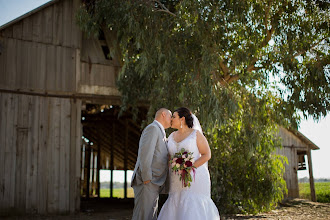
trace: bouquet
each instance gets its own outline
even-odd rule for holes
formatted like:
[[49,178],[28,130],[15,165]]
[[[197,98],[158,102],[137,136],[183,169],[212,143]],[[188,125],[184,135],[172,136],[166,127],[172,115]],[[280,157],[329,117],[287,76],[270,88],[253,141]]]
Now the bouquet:
[[173,155],[169,161],[171,166],[172,172],[174,172],[179,175],[183,187],[190,187],[191,185],[192,180],[192,176],[190,173],[191,169],[192,170],[194,174],[194,179],[195,177],[195,168],[197,168],[193,166],[193,162],[194,162],[192,155],[194,153],[186,151],[183,147],[181,150]]

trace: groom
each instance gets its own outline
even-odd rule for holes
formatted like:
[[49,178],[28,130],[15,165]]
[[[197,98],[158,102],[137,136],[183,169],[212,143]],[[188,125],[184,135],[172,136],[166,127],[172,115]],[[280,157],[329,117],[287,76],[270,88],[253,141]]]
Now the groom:
[[137,160],[132,178],[131,185],[133,187],[135,196],[132,220],[146,220],[157,219],[158,203],[159,194],[164,186],[168,171],[168,154],[165,129],[170,128],[172,113],[168,109],[162,108],[156,111],[155,120],[144,129],[140,138],[138,154]]

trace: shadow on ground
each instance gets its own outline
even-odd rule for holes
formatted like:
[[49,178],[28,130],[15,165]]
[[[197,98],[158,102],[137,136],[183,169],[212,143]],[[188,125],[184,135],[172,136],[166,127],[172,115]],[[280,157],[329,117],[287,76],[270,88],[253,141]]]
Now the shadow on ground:
[[[90,200],[81,200],[81,209],[79,213],[68,215],[23,215],[0,217],[0,219],[13,220],[59,220],[57,219],[66,220],[130,220],[132,216],[132,212],[134,205],[134,199],[90,199]],[[279,204],[277,208],[266,213],[262,213],[255,215],[221,215],[221,220],[244,219],[255,220],[267,219],[271,220],[280,219],[284,220],[319,219],[330,219],[330,203],[318,203],[300,199],[293,199],[295,200],[286,201]]]

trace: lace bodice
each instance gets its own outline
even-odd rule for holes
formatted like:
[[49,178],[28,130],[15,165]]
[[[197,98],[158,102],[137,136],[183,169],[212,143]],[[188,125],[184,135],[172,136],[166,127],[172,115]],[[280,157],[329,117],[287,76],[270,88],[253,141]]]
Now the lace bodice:
[[179,151],[180,151],[181,148],[184,148],[188,151],[193,153],[194,160],[197,160],[200,156],[200,154],[197,146],[196,137],[197,130],[193,130],[186,138],[179,142],[177,142],[174,140],[173,133],[171,133],[168,139],[168,149],[171,156]]

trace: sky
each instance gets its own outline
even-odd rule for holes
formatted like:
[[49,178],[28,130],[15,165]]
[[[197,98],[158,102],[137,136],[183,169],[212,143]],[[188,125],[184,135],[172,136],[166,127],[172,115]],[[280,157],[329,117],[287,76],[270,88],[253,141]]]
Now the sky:
[[[330,178],[329,159],[330,161],[330,114],[325,118],[323,118],[317,122],[310,118],[302,121],[299,131],[303,134],[320,148],[320,150],[312,150],[312,156],[313,174],[314,178]],[[0,0],[0,26],[40,6],[45,3],[49,2],[49,0]],[[123,172],[114,172],[114,178],[120,181],[124,180]],[[309,176],[307,169],[306,171],[298,171],[298,177],[301,178]],[[109,179],[110,173],[104,170],[101,180],[105,181]],[[131,173],[128,174],[128,179],[130,179]]]

